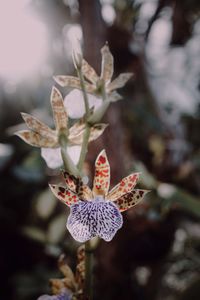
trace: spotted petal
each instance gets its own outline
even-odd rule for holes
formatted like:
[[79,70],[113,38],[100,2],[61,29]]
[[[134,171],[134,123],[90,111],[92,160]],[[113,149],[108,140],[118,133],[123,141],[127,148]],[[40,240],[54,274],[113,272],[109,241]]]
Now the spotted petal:
[[67,171],[63,170],[62,171],[62,175],[68,188],[75,193],[77,192],[77,186],[79,183],[79,178],[75,177],[75,176],[68,173]]
[[67,113],[64,106],[63,99],[61,94],[57,88],[53,87],[52,89],[51,98],[51,102],[56,128],[59,132],[60,129],[67,128],[68,118]]
[[29,114],[25,113],[21,113],[22,116],[26,124],[29,128],[30,129],[35,132],[39,133],[40,135],[44,137],[48,137],[54,139],[56,139],[56,136],[55,131],[50,128],[45,124]]
[[[77,145],[81,145],[83,141],[83,138],[85,130],[85,124],[81,123],[82,122],[78,122],[70,128],[69,133],[69,140],[70,144]],[[107,124],[100,123],[98,124],[93,125],[90,132],[89,142],[90,142],[98,138],[104,131],[107,126]]]
[[102,59],[101,76],[101,78],[106,82],[104,83],[109,83],[111,80],[113,73],[113,57],[109,49],[108,45],[106,45],[101,49]]
[[68,206],[72,205],[73,204],[78,202],[79,200],[78,196],[70,190],[65,188],[61,186],[55,185],[51,185],[50,183],[49,187],[50,185],[51,190],[56,197],[61,201]]
[[84,200],[88,200],[88,201],[92,199],[92,192],[88,186],[83,184],[81,178],[76,177],[72,175],[65,171],[62,172],[62,173],[66,183],[67,187],[72,191],[77,194],[79,198]]
[[58,146],[57,140],[55,138],[45,137],[42,136],[36,132],[31,131],[27,130],[23,130],[15,133],[15,135],[19,136],[19,137],[27,143],[32,146],[44,148],[53,148]]
[[93,191],[94,195],[107,195],[109,189],[110,183],[110,167],[105,150],[102,150],[98,156],[95,163],[95,173],[93,185]]
[[68,87],[81,89],[80,80],[78,77],[71,76],[59,75],[58,76],[54,76],[54,80],[61,86],[64,87]]
[[140,173],[134,173],[122,179],[120,183],[118,184],[111,190],[106,198],[113,201],[130,192],[133,190],[139,178]]
[[130,208],[140,202],[149,191],[147,190],[142,190],[136,189],[129,193],[128,193],[113,202],[119,207],[119,209],[121,212],[126,210]]
[[87,79],[91,82],[95,84],[96,84],[99,79],[99,77],[94,69],[89,65],[87,61],[83,59],[82,62],[82,71],[86,79]]
[[115,90],[119,88],[122,88],[126,83],[133,75],[132,73],[122,73],[108,85],[108,90],[111,91]]
[[[63,87],[68,87],[72,88],[81,89],[80,79],[77,77],[72,76],[58,75],[59,76],[54,76],[54,79],[57,83]],[[85,82],[85,87],[87,92],[89,93],[93,93],[95,90],[96,88],[97,87],[89,83]]]
[[87,202],[79,202],[71,206],[71,211],[67,223],[67,227],[74,239],[80,242],[85,242],[93,237],[98,236],[105,240],[105,241],[109,241],[113,238],[117,231],[121,227],[123,223],[122,216],[117,207],[112,202],[103,200],[104,201],[98,200],[97,201]]

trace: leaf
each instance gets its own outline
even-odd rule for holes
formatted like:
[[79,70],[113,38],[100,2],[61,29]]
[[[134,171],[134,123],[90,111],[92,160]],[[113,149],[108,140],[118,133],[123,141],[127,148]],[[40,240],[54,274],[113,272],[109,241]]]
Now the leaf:
[[98,156],[95,163],[95,173],[93,185],[93,194],[100,195],[107,195],[109,189],[110,183],[110,167],[105,150],[102,150]]
[[51,221],[51,222],[48,228],[47,237],[48,242],[55,244],[62,240],[63,237],[65,233],[66,229],[66,216],[65,214],[61,214],[57,216]]
[[133,75],[132,73],[122,73],[107,86],[109,87],[107,87],[109,92],[110,92],[119,88],[122,88]]
[[54,196],[49,189],[47,189],[41,193],[40,194],[36,201],[36,209],[37,213],[41,218],[45,219],[49,217],[52,214],[57,203]]
[[51,97],[51,102],[56,128],[58,131],[62,129],[66,129],[68,124],[68,119],[67,112],[66,112],[62,96],[58,89],[54,87],[52,88]]
[[100,77],[106,82],[104,83],[109,83],[111,80],[113,73],[113,57],[109,49],[108,45],[106,45],[101,49],[102,59],[101,75]]
[[40,135],[44,137],[48,137],[56,140],[55,131],[50,128],[45,124],[29,114],[25,113],[21,113],[22,117],[24,120],[26,124],[31,130],[36,132],[40,134]]
[[22,230],[23,233],[30,238],[37,241],[44,243],[46,242],[46,236],[45,232],[44,232],[40,229],[36,227],[24,227]]
[[15,135],[17,135],[18,136],[28,144],[32,146],[39,147],[50,148],[54,148],[58,146],[58,143],[56,139],[54,138],[44,137],[37,133],[32,131],[27,130],[23,130],[15,133]]
[[184,209],[190,212],[198,217],[200,217],[200,203],[199,198],[197,198],[191,195],[182,189],[177,188],[175,185],[163,183],[158,185],[158,193],[160,197],[166,200],[172,204],[172,203],[176,203],[178,204]]
[[142,185],[143,185],[149,189],[154,189],[156,188],[158,183],[157,182],[156,178],[150,173],[142,162],[138,161],[134,161],[134,170],[137,172],[142,173],[141,181]]

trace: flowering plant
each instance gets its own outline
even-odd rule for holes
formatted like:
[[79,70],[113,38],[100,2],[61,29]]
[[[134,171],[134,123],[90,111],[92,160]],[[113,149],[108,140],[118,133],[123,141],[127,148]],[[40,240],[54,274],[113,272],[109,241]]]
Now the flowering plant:
[[[54,76],[55,81],[62,86],[66,86],[72,88],[82,90],[85,112],[81,117],[73,126],[69,127],[69,118],[65,103],[59,90],[54,86],[51,93],[51,103],[55,125],[55,129],[52,129],[34,117],[22,112],[22,116],[29,130],[23,130],[15,133],[21,138],[30,145],[42,148],[42,155],[48,164],[51,156],[55,164],[49,164],[50,167],[60,166],[62,160],[64,167],[62,174],[65,182],[65,186],[61,185],[50,184],[50,188],[56,197],[70,207],[70,214],[67,221],[67,227],[73,238],[79,242],[85,243],[82,253],[78,252],[77,276],[74,277],[73,273],[69,267],[60,260],[59,265],[60,269],[65,277],[63,280],[57,279],[51,280],[53,296],[45,295],[38,299],[43,300],[92,299],[92,253],[94,249],[94,237],[97,245],[98,238],[102,238],[106,241],[111,241],[114,236],[121,227],[123,223],[122,212],[130,208],[142,200],[145,195],[148,191],[138,189],[134,189],[139,177],[139,173],[134,173],[124,178],[110,191],[110,167],[105,150],[102,150],[98,156],[95,163],[95,173],[92,190],[83,181],[84,171],[83,167],[87,152],[88,143],[98,138],[104,131],[108,125],[100,122],[110,103],[122,99],[115,89],[122,88],[132,75],[131,73],[125,73],[121,74],[115,79],[111,81],[113,73],[113,57],[107,44],[101,49],[102,57],[102,63],[101,74],[99,77],[96,72],[82,57],[82,53],[74,53],[74,64],[77,71],[78,77],[68,76]],[[69,149],[75,146],[80,147],[76,163],[71,156]],[[91,94],[93,94],[93,102],[98,101],[98,107],[91,106]]]

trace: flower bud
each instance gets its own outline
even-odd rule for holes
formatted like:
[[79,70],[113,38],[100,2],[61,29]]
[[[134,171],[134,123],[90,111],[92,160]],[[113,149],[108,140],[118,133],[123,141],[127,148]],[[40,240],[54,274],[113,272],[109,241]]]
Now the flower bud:
[[72,48],[72,57],[74,65],[76,69],[81,69],[82,65],[82,60],[83,58],[82,51],[81,47],[80,42],[81,41],[78,40],[74,41]]

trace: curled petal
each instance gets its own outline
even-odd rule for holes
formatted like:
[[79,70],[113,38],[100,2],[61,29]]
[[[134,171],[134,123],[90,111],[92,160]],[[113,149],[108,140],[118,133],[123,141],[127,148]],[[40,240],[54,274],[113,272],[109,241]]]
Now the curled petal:
[[47,125],[40,121],[36,118],[26,113],[21,113],[22,116],[26,124],[31,130],[36,132],[40,134],[42,136],[48,138],[56,139],[56,135],[55,131],[48,127]]
[[147,190],[142,190],[136,189],[129,193],[128,193],[113,202],[119,207],[119,209],[121,212],[126,210],[130,208],[140,202],[149,191]]
[[74,163],[75,164],[77,164],[79,160],[81,150],[81,146],[77,145],[78,146],[74,145],[76,146],[71,146],[67,147],[67,151],[70,157]]
[[100,201],[96,201],[88,202],[79,202],[71,206],[71,211],[67,223],[67,227],[74,239],[80,242],[85,242],[93,237],[98,236],[107,241],[112,240],[118,229],[120,229],[123,223],[121,214],[116,206],[112,202],[103,200],[104,201]]
[[102,59],[101,76],[101,78],[106,82],[104,83],[109,83],[111,80],[113,73],[113,57],[109,49],[108,45],[106,45],[101,49]]
[[94,195],[107,195],[109,189],[110,183],[110,167],[105,150],[102,150],[98,156],[95,163],[95,173],[93,185],[93,191]]
[[139,178],[140,173],[134,173],[122,179],[120,183],[118,184],[111,190],[106,198],[113,201],[130,192],[133,190]]
[[63,99],[61,94],[57,88],[53,87],[52,89],[51,98],[51,103],[54,116],[54,120],[55,122],[56,128],[58,131],[63,128],[67,128],[68,118],[67,113],[64,106]]
[[122,88],[126,83],[133,75],[132,73],[123,73],[121,74],[109,84],[107,88],[109,92],[110,92],[119,88]]
[[120,94],[115,91],[111,92],[108,96],[108,100],[111,102],[116,102],[122,99],[122,96]]
[[83,59],[82,64],[82,71],[86,79],[87,79],[91,82],[95,84],[96,84],[99,79],[99,77],[94,69],[88,64],[86,60]]
[[[85,107],[84,102],[83,95],[81,91],[77,89],[75,89],[73,90],[65,96],[64,100],[64,104],[70,118],[78,119],[82,117],[85,113]],[[93,106],[94,110],[95,110],[99,108],[102,104],[102,99],[90,94],[88,94],[88,98],[89,106],[91,109]]]
[[[61,154],[61,149],[59,148],[42,148],[41,151],[41,155],[49,168],[55,169],[62,166],[63,164],[63,162]],[[67,152],[74,163],[75,164],[77,164],[79,159],[81,148],[80,146],[70,146],[68,147],[67,148]]]
[[97,139],[97,138],[101,136],[106,128],[107,128],[108,124],[100,123],[98,124],[94,124],[91,128],[90,136],[89,141],[90,142]]
[[54,195],[61,201],[68,206],[72,205],[73,204],[78,202],[79,200],[78,196],[70,190],[65,188],[61,186],[56,185],[52,185],[50,184],[49,186]]
[[19,137],[27,143],[32,146],[38,147],[51,148],[57,147],[58,144],[56,138],[54,138],[44,137],[39,134],[36,132],[31,131],[27,130],[23,130],[15,133],[15,135],[19,136]]
[[61,155],[61,149],[59,148],[41,148],[41,155],[43,159],[44,159],[46,163],[49,168],[54,169],[61,167],[63,163]]
[[110,104],[110,100],[108,98],[107,100],[103,102],[101,106],[95,111],[94,112],[89,118],[88,121],[90,124],[94,124],[100,121],[104,115],[108,108]]

